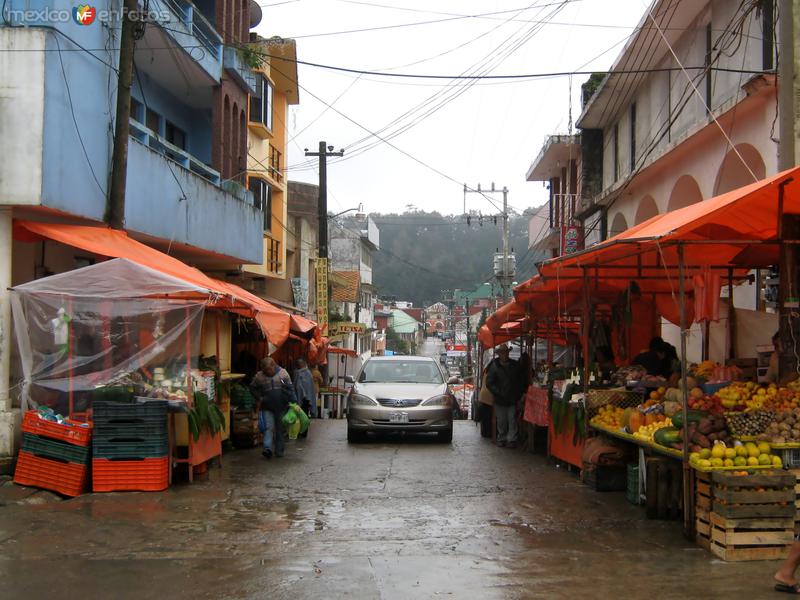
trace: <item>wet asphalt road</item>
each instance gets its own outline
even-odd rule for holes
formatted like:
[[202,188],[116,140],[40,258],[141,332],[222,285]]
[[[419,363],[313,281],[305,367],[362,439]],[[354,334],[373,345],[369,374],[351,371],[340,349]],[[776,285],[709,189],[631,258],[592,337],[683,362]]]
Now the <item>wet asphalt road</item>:
[[116,599],[181,598],[353,599],[466,598],[490,599],[537,598],[773,598],[769,582],[775,563],[725,564],[683,540],[679,523],[646,521],[642,509],[627,504],[622,493],[598,494],[581,484],[575,475],[556,468],[543,457],[494,447],[480,437],[472,422],[457,422],[452,446],[423,438],[387,437],[348,447],[345,421],[314,421],[308,440],[289,444],[286,459],[265,461],[256,449],[227,452],[221,469],[213,468],[207,481],[177,485],[163,493],[123,493],[88,495],[68,501],[35,505],[10,504],[0,507],[0,598]]

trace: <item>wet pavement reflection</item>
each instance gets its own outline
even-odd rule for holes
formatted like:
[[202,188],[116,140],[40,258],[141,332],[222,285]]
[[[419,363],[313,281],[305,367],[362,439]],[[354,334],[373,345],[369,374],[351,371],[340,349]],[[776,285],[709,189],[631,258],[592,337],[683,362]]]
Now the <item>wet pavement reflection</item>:
[[472,422],[457,422],[452,446],[425,437],[387,436],[348,446],[344,421],[313,421],[309,439],[289,443],[285,459],[265,461],[257,449],[226,452],[222,467],[210,469],[207,481],[176,485],[166,492],[93,494],[62,502],[10,502],[0,507],[0,598],[195,598],[346,598],[350,599],[465,598],[774,598],[770,582],[775,563],[723,563],[683,539],[679,522],[646,521],[643,509],[628,505],[622,493],[595,493],[542,456],[495,447],[481,437]]

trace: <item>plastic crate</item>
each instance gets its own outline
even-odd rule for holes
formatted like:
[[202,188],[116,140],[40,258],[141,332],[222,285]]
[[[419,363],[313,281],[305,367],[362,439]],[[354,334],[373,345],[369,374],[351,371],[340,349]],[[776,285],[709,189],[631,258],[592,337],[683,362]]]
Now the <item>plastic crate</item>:
[[593,465],[584,462],[584,467],[582,473],[583,481],[593,489],[598,492],[617,491],[625,491],[627,486],[627,472],[625,466],[612,464],[606,465]]
[[641,505],[642,502],[639,487],[639,483],[640,479],[639,474],[639,466],[635,463],[629,463],[627,466],[627,476],[626,499],[632,504],[637,505]]
[[712,395],[724,388],[730,385],[730,381],[726,382],[712,383],[706,383],[702,384],[703,392],[707,395]]
[[29,433],[43,437],[64,441],[70,444],[81,446],[88,446],[91,440],[92,434],[92,423],[88,424],[70,420],[65,424],[55,422],[41,419],[36,410],[31,410],[26,412],[23,418],[22,429],[23,433]]
[[80,446],[59,440],[51,439],[28,433],[23,433],[22,438],[22,445],[21,449],[37,456],[87,465],[90,458],[90,446]]
[[18,457],[14,477],[14,482],[23,485],[37,487],[57,492],[63,495],[72,497],[80,495],[86,491],[89,471],[88,465],[69,462],[36,456],[29,452],[21,450]]
[[118,438],[106,440],[95,440],[93,443],[93,454],[94,458],[120,459],[161,458],[169,453],[169,443],[168,439],[165,435],[162,439],[152,439]]
[[92,460],[93,478],[92,486],[94,492],[127,491],[160,491],[166,489],[169,485],[169,457],[165,456],[161,458],[147,458],[139,460],[115,460],[96,458]]
[[800,448],[781,449],[773,448],[772,452],[781,458],[782,463],[785,468],[796,469],[800,468]]
[[131,404],[108,402],[96,402],[93,406],[93,419],[96,425],[103,423],[107,424],[116,423],[142,423],[157,424],[162,421],[166,422],[168,410],[168,400],[154,400],[149,402]]
[[93,437],[94,441],[101,440],[108,440],[116,438],[131,438],[147,440],[156,439],[167,438],[168,434],[168,429],[166,420],[162,423],[157,424],[141,423],[104,423],[96,424]]

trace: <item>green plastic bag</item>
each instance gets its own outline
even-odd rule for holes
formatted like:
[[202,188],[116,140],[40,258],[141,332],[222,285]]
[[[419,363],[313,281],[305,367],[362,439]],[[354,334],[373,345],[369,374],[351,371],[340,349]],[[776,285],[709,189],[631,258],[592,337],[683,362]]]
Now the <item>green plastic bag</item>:
[[288,436],[290,440],[296,440],[300,432],[300,427],[301,427],[299,419],[296,419],[292,424],[287,427]]
[[293,404],[290,404],[288,410],[283,414],[282,421],[285,427],[288,428],[292,425],[298,420],[295,412],[292,408]]
[[294,404],[293,408],[297,416],[298,421],[300,424],[300,434],[305,433],[308,429],[310,422],[309,418],[299,405]]

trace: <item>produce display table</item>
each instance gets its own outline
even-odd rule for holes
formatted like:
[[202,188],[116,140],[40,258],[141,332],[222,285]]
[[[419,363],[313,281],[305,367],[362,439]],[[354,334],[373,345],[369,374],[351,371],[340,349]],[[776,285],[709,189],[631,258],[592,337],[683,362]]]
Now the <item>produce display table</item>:
[[565,418],[565,423],[573,425],[568,427],[565,426],[561,432],[557,432],[552,413],[548,414],[548,450],[549,455],[568,464],[576,467],[580,469],[583,467],[582,458],[585,441],[585,435],[575,430],[578,419],[578,409],[570,405],[567,409],[567,414]]
[[616,430],[597,425],[590,425],[591,428],[610,436],[636,445],[646,450],[649,450],[657,454],[680,460],[682,460],[683,455],[681,451],[653,443],[620,430]]

